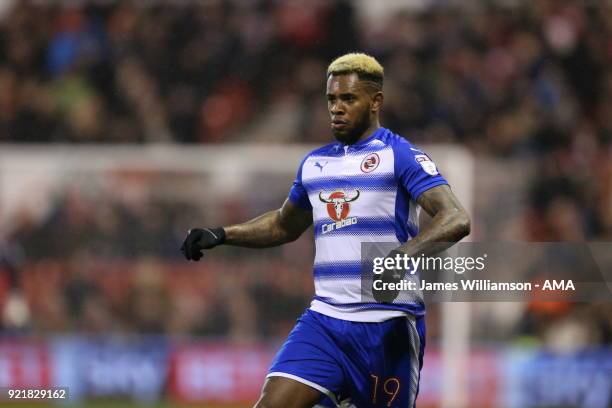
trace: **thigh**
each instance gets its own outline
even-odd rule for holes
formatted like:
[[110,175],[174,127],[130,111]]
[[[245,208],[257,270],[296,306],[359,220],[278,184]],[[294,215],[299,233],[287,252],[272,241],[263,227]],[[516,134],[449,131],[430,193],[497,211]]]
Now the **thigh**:
[[[302,316],[275,357],[269,369],[267,378],[285,378],[309,387],[317,391],[321,397],[325,396],[335,404],[337,400],[337,395],[343,387],[345,378],[342,364],[341,351],[326,325],[332,324],[327,321],[323,321],[321,316],[308,310]],[[321,398],[322,402],[327,398]]]
[[354,336],[355,342],[347,348],[345,365],[348,379],[348,393],[353,403],[358,407],[392,407],[413,408],[415,404],[420,376],[420,371],[424,346],[424,328],[423,319],[405,319],[399,318],[376,325],[365,325],[357,330],[358,336]]
[[312,408],[322,397],[321,393],[317,390],[300,382],[284,377],[270,377],[266,379],[260,398],[254,408]]

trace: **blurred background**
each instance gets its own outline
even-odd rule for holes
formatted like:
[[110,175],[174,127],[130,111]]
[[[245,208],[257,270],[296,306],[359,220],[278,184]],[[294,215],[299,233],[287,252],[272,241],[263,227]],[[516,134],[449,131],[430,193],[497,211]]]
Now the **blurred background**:
[[[429,151],[473,215],[471,241],[611,241],[612,233],[612,3],[606,0],[376,1],[272,0],[194,1],[37,1],[1,0],[0,5],[0,387],[69,386],[72,403],[156,405],[247,406],[256,399],[272,356],[312,297],[312,230],[292,245],[266,250],[218,248],[198,264],[185,262],[178,249],[189,227],[235,224],[282,204],[303,154],[331,140],[324,93],[326,67],[330,60],[348,51],[362,50],[378,58],[385,67],[385,106],[381,123]],[[608,302],[429,304],[427,350],[419,400],[419,407],[612,407],[612,303]]]

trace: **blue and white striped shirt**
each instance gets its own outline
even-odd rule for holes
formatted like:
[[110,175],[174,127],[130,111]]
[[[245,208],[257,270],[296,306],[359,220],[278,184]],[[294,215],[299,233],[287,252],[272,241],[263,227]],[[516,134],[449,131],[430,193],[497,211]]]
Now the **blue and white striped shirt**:
[[408,313],[419,316],[424,314],[424,305],[420,293],[403,293],[392,303],[363,302],[361,294],[361,243],[393,242],[398,246],[418,234],[418,207],[416,200],[424,191],[447,182],[438,172],[436,166],[425,153],[411,145],[407,140],[385,128],[379,128],[373,135],[353,145],[344,145],[337,141],[310,152],[301,163],[289,195],[289,200],[297,206],[312,211],[316,249],[314,265],[315,296],[310,309],[330,316],[350,321],[381,321]]

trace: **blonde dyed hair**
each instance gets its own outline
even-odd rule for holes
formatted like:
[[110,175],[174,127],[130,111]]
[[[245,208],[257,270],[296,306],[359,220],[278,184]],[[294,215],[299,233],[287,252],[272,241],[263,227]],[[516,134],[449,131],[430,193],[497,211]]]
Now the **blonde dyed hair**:
[[363,53],[349,53],[335,59],[329,66],[327,70],[327,76],[334,75],[343,75],[355,73],[359,76],[360,80],[372,82],[382,88],[384,77],[384,69],[380,63],[373,57]]

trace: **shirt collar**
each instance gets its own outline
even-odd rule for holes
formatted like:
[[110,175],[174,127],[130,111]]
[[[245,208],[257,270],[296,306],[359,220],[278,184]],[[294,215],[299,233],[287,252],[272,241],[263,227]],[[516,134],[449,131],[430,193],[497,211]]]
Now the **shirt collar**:
[[342,145],[340,146],[349,146],[349,148],[355,148],[364,146],[376,139],[386,131],[387,129],[383,127],[380,127],[374,131],[370,136],[353,144],[349,145],[340,144]]

